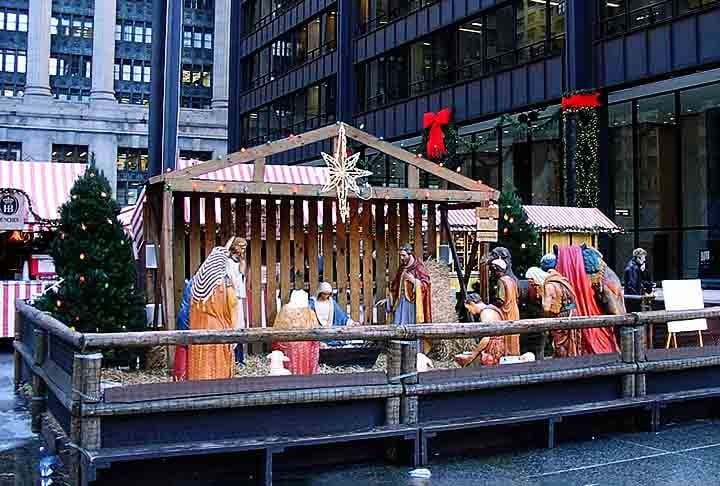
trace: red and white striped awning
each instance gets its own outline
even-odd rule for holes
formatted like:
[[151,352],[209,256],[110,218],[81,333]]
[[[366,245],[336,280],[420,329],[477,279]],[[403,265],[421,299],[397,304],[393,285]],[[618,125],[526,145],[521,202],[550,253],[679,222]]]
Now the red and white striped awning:
[[7,338],[14,337],[15,329],[15,316],[16,318],[15,303],[17,299],[28,299],[42,293],[44,289],[44,285],[51,282],[29,281],[4,281],[0,283],[0,338]]
[[600,210],[596,208],[586,208],[551,206],[537,206],[529,205],[524,207],[529,220],[542,232],[587,233],[622,233],[622,228],[617,225]]
[[[0,188],[8,188],[26,191],[28,195],[34,212],[43,219],[55,219],[59,218],[58,208],[68,200],[72,188],[76,179],[84,173],[86,168],[86,164],[24,161],[0,161]],[[27,229],[31,230],[36,219],[29,211],[26,223],[28,223]]]

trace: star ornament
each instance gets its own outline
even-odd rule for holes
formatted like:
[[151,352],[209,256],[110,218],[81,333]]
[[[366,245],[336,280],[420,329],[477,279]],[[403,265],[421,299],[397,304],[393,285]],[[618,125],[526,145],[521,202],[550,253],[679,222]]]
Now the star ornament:
[[360,191],[357,181],[358,179],[372,175],[372,172],[356,167],[361,153],[352,154],[348,157],[344,125],[341,124],[338,135],[338,141],[334,155],[330,155],[323,152],[321,154],[328,168],[328,178],[326,183],[321,190],[322,193],[333,191],[337,192],[339,215],[344,223],[349,216],[348,197],[350,193],[358,194]]

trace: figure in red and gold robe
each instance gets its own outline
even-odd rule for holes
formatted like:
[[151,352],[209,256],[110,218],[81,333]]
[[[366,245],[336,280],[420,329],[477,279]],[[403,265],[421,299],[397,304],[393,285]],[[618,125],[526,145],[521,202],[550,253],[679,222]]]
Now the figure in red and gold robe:
[[[455,362],[463,367],[484,365],[485,366],[500,365],[500,359],[508,354],[506,344],[506,340],[504,336],[483,337],[473,351],[465,353],[455,356]],[[482,323],[496,322],[505,320],[502,312],[498,307],[484,303],[478,294],[474,293],[468,295],[465,301],[465,307],[471,315],[478,317]]]
[[[390,288],[388,298],[385,303],[387,312],[393,315],[392,322],[396,325],[406,325],[432,322],[431,295],[431,286],[430,277],[423,263],[415,257],[412,247],[408,244],[404,244],[399,250],[400,266]],[[424,342],[423,347],[424,351],[429,351],[430,342]]]
[[[495,306],[500,310],[502,316],[502,320],[511,321],[519,320],[520,318],[518,303],[518,284],[516,279],[512,273],[508,271],[509,267],[505,260],[500,257],[490,262],[490,269],[494,274],[497,279],[497,293],[495,302]],[[504,337],[507,355],[516,356],[520,356],[520,339],[519,335],[509,335]]]
[[[598,303],[595,289],[587,272],[582,248],[578,246],[560,247],[558,254],[557,271],[568,279],[575,291],[577,312],[572,315],[583,316],[597,316],[605,314]],[[593,354],[618,353],[619,349],[613,328],[591,328],[582,330],[582,354]]]

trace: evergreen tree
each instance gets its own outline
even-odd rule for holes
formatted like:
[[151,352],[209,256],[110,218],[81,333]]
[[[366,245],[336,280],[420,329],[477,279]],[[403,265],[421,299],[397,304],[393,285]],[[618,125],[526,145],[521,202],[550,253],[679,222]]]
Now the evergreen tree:
[[511,252],[513,269],[517,277],[522,279],[527,269],[532,266],[538,266],[541,256],[540,238],[537,229],[528,221],[528,217],[523,208],[521,198],[512,190],[506,190],[501,193],[498,203],[500,210],[500,218],[498,226],[499,235],[497,246],[504,246]]
[[137,274],[130,240],[117,218],[119,207],[112,197],[108,180],[91,162],[84,175],[77,180],[72,188],[70,200],[61,206],[59,231],[49,250],[53,258],[58,276],[65,279],[57,290],[48,292],[39,303],[40,307],[61,321],[81,332],[114,332],[142,330],[145,326],[144,296],[136,286]]

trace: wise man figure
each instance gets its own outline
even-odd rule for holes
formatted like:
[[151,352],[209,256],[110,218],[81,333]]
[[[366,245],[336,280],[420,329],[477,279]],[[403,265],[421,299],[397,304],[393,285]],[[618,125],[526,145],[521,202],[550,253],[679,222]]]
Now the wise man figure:
[[[497,281],[497,292],[494,305],[501,311],[503,320],[512,321],[519,320],[520,317],[518,303],[518,284],[516,278],[512,274],[508,272],[509,267],[505,260],[498,258],[490,262],[490,270]],[[520,335],[510,335],[505,337],[507,355],[520,356]]]
[[647,252],[642,248],[638,248],[633,251],[632,257],[628,262],[624,271],[624,294],[640,296],[645,295],[652,294],[654,284],[647,279],[646,264]]
[[[545,271],[537,267],[530,267],[526,273],[527,279],[539,289],[539,294],[544,312],[547,317],[571,317],[576,307],[576,298],[573,286],[568,279],[557,272],[553,267]],[[551,333],[554,352],[554,356],[558,358],[579,356],[582,352],[582,330],[553,330]]]
[[[238,303],[236,312],[237,314],[235,325],[235,329],[239,329],[247,327],[246,311],[247,307],[247,262],[246,258],[247,242],[244,238],[237,237],[233,237],[227,242],[226,247],[229,251],[228,268],[228,272],[234,288]],[[237,363],[244,363],[244,346],[240,343],[235,349],[235,355]]]

